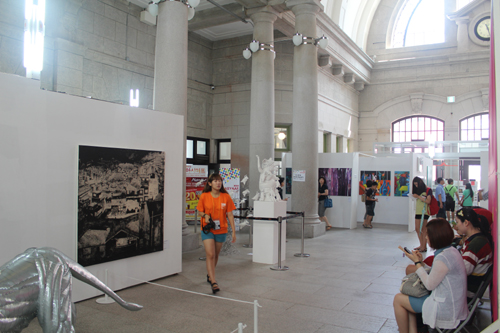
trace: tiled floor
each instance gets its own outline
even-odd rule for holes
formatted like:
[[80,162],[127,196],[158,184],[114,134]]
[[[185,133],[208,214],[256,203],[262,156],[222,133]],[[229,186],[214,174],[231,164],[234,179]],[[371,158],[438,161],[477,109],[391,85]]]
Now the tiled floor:
[[[371,230],[359,227],[355,230],[333,229],[323,236],[305,241],[305,252],[312,255],[308,258],[297,258],[292,255],[300,251],[300,239],[288,239],[286,252],[288,271],[273,271],[266,265],[252,263],[251,250],[241,246],[248,242],[248,235],[241,235],[236,245],[240,253],[220,258],[217,274],[221,290],[217,295],[221,297],[250,302],[257,300],[261,306],[258,317],[260,333],[283,332],[351,333],[356,332],[398,332],[393,311],[392,302],[404,273],[404,268],[409,262],[397,247],[401,245],[413,248],[417,243],[416,234],[406,232],[406,226],[377,225]],[[149,284],[145,284],[117,292],[125,300],[143,305],[144,309],[138,312],[129,312],[116,304],[100,305],[91,299],[77,304],[76,332],[201,332],[228,333],[237,329],[239,323],[247,324],[246,333],[254,332],[254,320],[253,305],[183,292]],[[183,255],[183,273],[154,281],[159,284],[212,295],[210,286],[206,281],[205,262],[198,259],[205,254],[201,249]],[[25,332],[41,332],[36,319]]]

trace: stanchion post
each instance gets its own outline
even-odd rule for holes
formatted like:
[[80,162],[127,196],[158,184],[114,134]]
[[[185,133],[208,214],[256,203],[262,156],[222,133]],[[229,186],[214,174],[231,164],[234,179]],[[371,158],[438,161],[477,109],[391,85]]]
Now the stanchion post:
[[279,216],[278,219],[278,229],[279,227],[278,234],[278,265],[272,267],[269,269],[283,271],[290,269],[286,266],[281,267],[281,253],[282,233],[282,223],[283,219],[282,216]]
[[259,305],[257,300],[254,300],[254,333],[258,333],[258,307]]
[[[197,209],[195,209],[194,222],[194,233],[197,233]],[[201,225],[201,220],[200,223]]]
[[301,212],[302,218],[302,224],[301,243],[301,253],[297,253],[293,256],[298,257],[308,257],[311,255],[304,253],[304,245],[305,221],[305,212]]
[[243,247],[248,248],[253,248],[253,222],[254,224],[253,220],[250,220],[249,227],[249,240],[248,244],[244,244]]

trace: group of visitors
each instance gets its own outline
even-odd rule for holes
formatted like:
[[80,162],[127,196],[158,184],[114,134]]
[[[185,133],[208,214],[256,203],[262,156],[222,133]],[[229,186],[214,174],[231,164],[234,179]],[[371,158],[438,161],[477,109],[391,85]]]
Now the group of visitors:
[[[419,246],[412,251],[400,247],[404,254],[415,264],[406,267],[406,274],[416,273],[430,294],[419,298],[399,293],[394,298],[394,308],[396,319],[400,332],[417,332],[417,314],[421,314],[424,323],[432,328],[451,329],[457,327],[462,320],[466,319],[469,311],[467,305],[468,301],[473,297],[489,268],[493,263],[493,240],[490,227],[491,213],[484,209],[473,209],[472,204],[474,193],[470,184],[466,186],[461,200],[451,178],[445,188],[445,180],[438,177],[435,197],[440,208],[435,218],[427,223],[429,216],[427,208],[431,203],[432,197],[432,190],[426,186],[421,178],[414,177],[412,195],[417,200],[415,216],[415,227],[419,241]],[[423,255],[427,250],[427,244],[435,251],[434,256],[424,259]],[[458,210],[455,217],[455,199],[462,208]]]

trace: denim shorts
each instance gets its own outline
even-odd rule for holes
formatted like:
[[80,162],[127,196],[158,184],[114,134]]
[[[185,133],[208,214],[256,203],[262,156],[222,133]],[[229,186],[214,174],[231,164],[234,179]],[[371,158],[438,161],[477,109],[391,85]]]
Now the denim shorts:
[[430,294],[425,296],[417,298],[418,297],[409,296],[409,301],[412,308],[415,312],[416,313],[422,313],[423,304],[426,299],[430,296]]
[[214,234],[211,232],[210,232],[207,234],[205,234],[202,230],[201,234],[202,238],[202,241],[209,239],[212,239],[219,243],[224,243],[226,239],[227,233],[221,234]]

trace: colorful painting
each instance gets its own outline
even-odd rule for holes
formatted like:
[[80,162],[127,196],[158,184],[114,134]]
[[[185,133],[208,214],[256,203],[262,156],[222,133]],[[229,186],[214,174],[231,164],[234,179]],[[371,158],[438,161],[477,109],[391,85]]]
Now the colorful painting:
[[319,168],[319,177],[324,177],[329,191],[329,195],[334,196],[351,196],[352,172],[352,168]]
[[391,171],[361,171],[361,175],[359,185],[360,192],[359,193],[360,195],[364,194],[361,187],[366,188],[366,180],[376,180],[378,184],[377,190],[377,196],[390,196],[391,192]]
[[410,175],[409,171],[395,171],[395,175],[394,182],[395,191],[394,195],[397,197],[408,197],[409,191],[409,179]]
[[163,250],[165,152],[86,146],[79,146],[78,197],[78,263],[87,266],[135,256]]

